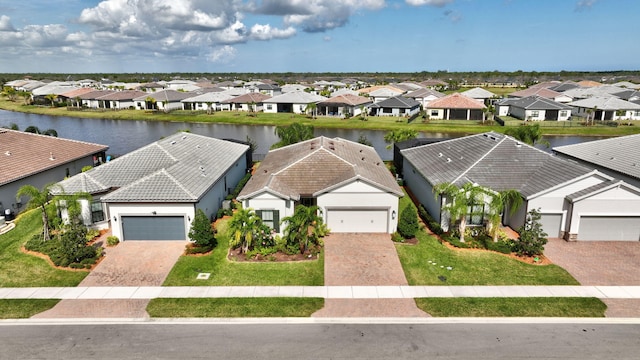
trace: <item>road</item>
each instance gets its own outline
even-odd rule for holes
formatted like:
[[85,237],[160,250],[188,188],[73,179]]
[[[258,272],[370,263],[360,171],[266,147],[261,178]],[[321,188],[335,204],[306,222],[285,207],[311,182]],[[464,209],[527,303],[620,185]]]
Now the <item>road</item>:
[[332,323],[288,324],[251,324],[150,322],[101,324],[12,324],[0,322],[0,359],[477,359],[637,359],[640,348],[640,323],[618,324],[594,323],[555,324],[549,323],[510,324],[473,322],[469,323],[363,324]]

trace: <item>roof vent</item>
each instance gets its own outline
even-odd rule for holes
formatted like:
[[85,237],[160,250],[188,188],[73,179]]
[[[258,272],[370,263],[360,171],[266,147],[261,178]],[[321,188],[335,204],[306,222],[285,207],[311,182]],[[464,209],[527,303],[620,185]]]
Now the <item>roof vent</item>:
[[182,138],[183,140],[186,139],[186,135],[183,135]]
[[365,159],[365,157],[362,157],[361,160],[364,161]]
[[440,152],[438,155],[438,157],[442,157],[444,155]]
[[175,139],[174,141],[171,141],[170,144],[172,145],[176,144],[176,143]]
[[200,171],[204,171],[204,167],[203,166],[199,166]]
[[610,160],[615,160],[615,157],[611,157]]
[[11,152],[10,151],[6,151],[5,154],[7,156],[11,156]]
[[449,158],[447,158],[447,163],[450,163],[451,161],[451,159]]
[[51,161],[55,160],[55,158],[52,151],[51,153],[50,151],[50,155],[49,160],[53,160]]

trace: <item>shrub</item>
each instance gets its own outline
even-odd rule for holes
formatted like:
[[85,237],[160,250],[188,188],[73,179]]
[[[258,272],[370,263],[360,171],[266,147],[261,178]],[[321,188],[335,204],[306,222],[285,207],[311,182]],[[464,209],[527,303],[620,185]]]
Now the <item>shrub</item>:
[[197,209],[196,213],[193,220],[188,236],[194,243],[196,247],[215,247],[217,244],[214,233],[208,218],[205,213],[201,209]]
[[118,244],[119,242],[119,238],[116,236],[111,235],[113,236],[108,236],[106,240],[107,244],[107,246],[114,246]]
[[399,232],[394,232],[391,236],[392,241],[395,242],[404,242],[405,238],[398,233]]
[[426,210],[422,205],[419,205],[418,210],[419,215],[424,222],[428,225],[432,232],[438,235],[442,235],[444,232],[441,227],[441,225],[437,222],[435,220]]
[[520,238],[511,242],[512,250],[521,256],[535,256],[543,254],[544,246],[548,242],[547,235],[543,230],[540,222],[541,216],[538,210],[533,209],[527,213],[525,224],[519,228]]
[[413,238],[418,230],[417,212],[413,206],[407,206],[401,213],[399,218],[398,229],[399,234],[406,239]]
[[100,235],[100,231],[96,229],[91,229],[87,231],[87,233],[86,237],[87,241],[91,241],[92,240]]
[[252,174],[249,171],[240,181],[236,187],[234,188],[233,192],[226,197],[226,200],[230,200],[235,199],[248,181],[251,177]]

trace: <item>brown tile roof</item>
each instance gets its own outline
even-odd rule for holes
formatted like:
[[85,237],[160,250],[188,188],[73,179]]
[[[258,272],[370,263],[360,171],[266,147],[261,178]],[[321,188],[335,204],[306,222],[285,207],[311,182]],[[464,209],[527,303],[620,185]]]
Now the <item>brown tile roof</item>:
[[127,91],[119,91],[113,92],[103,96],[98,97],[99,100],[117,101],[126,100],[132,100],[132,99],[147,95],[148,94],[142,91],[132,90]]
[[427,106],[427,108],[432,109],[484,109],[485,105],[476,100],[465,96],[459,93],[453,93],[453,94],[446,96],[442,98],[431,101]]
[[581,87],[595,87],[603,85],[602,83],[594,81],[588,80],[583,80],[576,83]]
[[518,97],[522,98],[535,95],[538,96],[549,99],[553,99],[562,94],[559,92],[542,87],[543,88],[537,88],[531,87],[526,89],[510,93],[509,96],[512,97]]
[[263,101],[271,98],[271,96],[260,93],[249,93],[239,96],[238,96],[221,102],[224,103],[249,104],[253,102],[257,104],[262,103]]
[[388,89],[399,92],[399,93],[403,93],[406,91],[390,85],[376,85],[370,87],[359,89],[358,92],[368,94],[374,91],[382,89]]
[[93,91],[80,95],[79,97],[84,100],[93,100],[98,98],[99,97],[116,92],[112,90],[93,90]]
[[349,94],[345,94],[341,95],[335,96],[317,104],[319,105],[342,104],[344,104],[352,106],[356,106],[370,103],[372,102],[369,98],[363,97],[357,95]]
[[108,146],[72,140],[5,129],[0,129],[0,186],[73,161],[91,155],[107,150]]
[[82,95],[90,93],[95,91],[95,89],[93,88],[78,88],[80,89],[71,90],[71,91],[60,94],[60,96],[66,97],[72,99],[76,97],[80,97]]
[[320,137],[270,151],[239,195],[238,199],[243,200],[258,194],[263,191],[267,191],[285,198],[297,200],[302,196],[317,196],[335,187],[357,179],[361,180],[398,196],[402,196],[402,192],[395,180],[373,148],[361,144],[338,138],[333,139],[324,137]]

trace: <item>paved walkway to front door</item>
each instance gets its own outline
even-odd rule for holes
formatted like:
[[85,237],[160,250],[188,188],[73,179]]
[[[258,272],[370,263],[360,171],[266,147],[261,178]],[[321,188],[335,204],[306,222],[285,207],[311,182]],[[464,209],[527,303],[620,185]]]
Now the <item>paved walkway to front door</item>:
[[[396,252],[395,247],[388,234],[335,234],[330,235],[324,239],[324,251],[325,261],[324,266],[325,286],[383,286],[404,285],[408,284]],[[312,315],[316,317],[424,317],[429,315],[417,308],[414,299],[326,299],[324,308]]]
[[[170,271],[184,250],[186,241],[127,241],[105,249],[105,257],[96,267],[79,285],[89,287],[112,286],[161,286]],[[124,300],[114,299],[102,300],[62,300],[54,308],[34,316],[34,318],[124,318],[147,317],[146,309],[149,299],[130,299]]]

